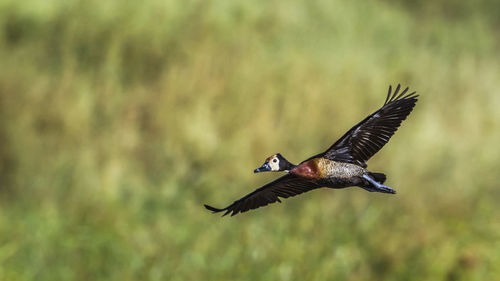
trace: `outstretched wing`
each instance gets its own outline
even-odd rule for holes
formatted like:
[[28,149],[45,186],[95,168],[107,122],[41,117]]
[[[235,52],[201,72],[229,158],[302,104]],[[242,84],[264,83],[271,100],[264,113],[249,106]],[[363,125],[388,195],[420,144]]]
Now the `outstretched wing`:
[[321,187],[321,186],[301,178],[292,174],[288,174],[281,177],[257,189],[253,192],[234,202],[226,208],[220,209],[205,205],[204,206],[209,210],[214,212],[220,212],[225,211],[224,216],[230,213],[233,216],[241,212],[245,212],[249,210],[258,208],[276,202],[276,201],[281,202],[278,197],[287,198]]
[[384,105],[381,108],[370,115],[352,128],[329,148],[323,155],[327,158],[332,160],[357,164],[366,167],[365,162],[383,147],[410,113],[416,104],[418,95],[413,92],[407,95],[408,87],[399,94],[400,87],[399,83],[393,94],[391,85]]

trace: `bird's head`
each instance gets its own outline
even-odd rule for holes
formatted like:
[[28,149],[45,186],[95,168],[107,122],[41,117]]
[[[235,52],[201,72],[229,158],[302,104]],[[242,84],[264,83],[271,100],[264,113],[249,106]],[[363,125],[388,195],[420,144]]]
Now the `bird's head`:
[[277,172],[278,171],[288,171],[295,167],[296,166],[292,164],[287,160],[280,154],[278,153],[267,158],[262,166],[254,170],[254,173],[269,171]]

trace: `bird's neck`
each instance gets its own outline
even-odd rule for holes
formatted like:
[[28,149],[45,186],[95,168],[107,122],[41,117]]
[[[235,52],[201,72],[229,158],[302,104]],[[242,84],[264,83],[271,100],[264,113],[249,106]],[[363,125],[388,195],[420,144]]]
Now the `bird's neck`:
[[287,162],[285,167],[285,171],[289,171],[296,167],[297,166],[289,162]]

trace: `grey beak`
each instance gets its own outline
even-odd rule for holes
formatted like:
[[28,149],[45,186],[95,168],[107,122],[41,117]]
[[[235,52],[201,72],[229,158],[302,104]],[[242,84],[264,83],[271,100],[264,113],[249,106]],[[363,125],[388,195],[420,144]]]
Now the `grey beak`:
[[271,167],[270,166],[267,162],[265,163],[260,167],[254,170],[254,173],[264,172],[267,171],[271,171]]

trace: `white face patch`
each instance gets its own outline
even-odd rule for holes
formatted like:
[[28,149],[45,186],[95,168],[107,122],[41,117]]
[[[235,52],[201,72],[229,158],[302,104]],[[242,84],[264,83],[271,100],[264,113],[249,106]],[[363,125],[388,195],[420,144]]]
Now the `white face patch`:
[[271,171],[279,171],[279,160],[277,156],[275,155],[271,157],[270,158],[268,162],[270,167],[271,167]]

